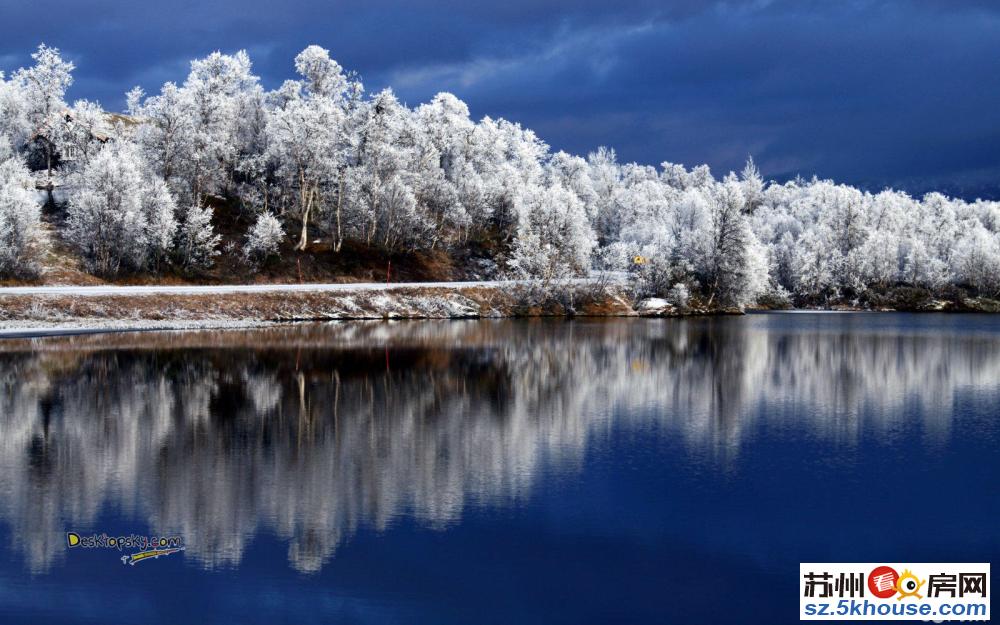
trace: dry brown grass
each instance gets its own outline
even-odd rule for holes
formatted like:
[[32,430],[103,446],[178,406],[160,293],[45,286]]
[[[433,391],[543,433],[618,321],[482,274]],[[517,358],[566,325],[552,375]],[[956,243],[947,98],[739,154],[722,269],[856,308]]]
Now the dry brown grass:
[[359,291],[354,293],[310,292],[241,293],[200,295],[161,295],[68,296],[60,295],[0,296],[0,324],[10,327],[32,323],[58,324],[97,320],[139,322],[253,322],[352,319],[380,319],[488,317],[584,315],[597,316],[634,315],[624,298],[612,289],[590,290],[577,295],[575,309],[566,309],[561,298],[549,296],[529,305],[515,289],[493,287],[461,288],[390,289],[385,291]]

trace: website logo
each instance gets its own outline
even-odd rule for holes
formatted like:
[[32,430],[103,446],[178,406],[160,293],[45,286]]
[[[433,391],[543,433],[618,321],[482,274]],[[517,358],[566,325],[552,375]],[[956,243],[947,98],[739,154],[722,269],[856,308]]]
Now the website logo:
[[985,621],[990,619],[989,587],[990,563],[922,563],[900,564],[860,563],[801,563],[800,568],[800,620],[951,620]]
[[150,536],[131,534],[127,536],[121,535],[114,536],[105,533],[83,534],[75,532],[67,532],[67,546],[71,549],[77,548],[90,549],[108,549],[131,552],[119,557],[123,564],[135,565],[136,563],[165,556],[184,551],[183,539],[179,536]]

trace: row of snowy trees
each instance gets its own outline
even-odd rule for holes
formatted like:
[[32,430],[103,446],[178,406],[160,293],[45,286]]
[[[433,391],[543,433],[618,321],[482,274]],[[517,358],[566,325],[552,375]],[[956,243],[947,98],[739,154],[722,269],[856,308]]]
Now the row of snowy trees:
[[[269,93],[262,89],[245,52],[230,56],[217,53],[192,64],[192,73],[182,85],[166,84],[157,95],[147,97],[139,90],[129,93],[129,113],[143,120],[133,138],[154,170],[184,203],[200,204],[213,195],[238,198],[249,211],[277,214],[294,230],[298,250],[307,249],[312,224],[330,234],[337,252],[347,238],[387,250],[450,247],[489,237],[514,238],[521,206],[527,216],[531,207],[557,199],[559,209],[571,209],[566,190],[544,182],[548,148],[530,132],[503,120],[471,121],[467,106],[449,93],[415,109],[404,106],[389,89],[365,98],[363,87],[321,48],[312,45],[296,57],[295,65],[300,77]],[[587,255],[571,254],[577,271],[587,269]]]
[[864,193],[854,188],[825,181],[772,184],[764,190],[762,206],[751,218],[754,230],[768,246],[770,269],[774,282],[801,298],[836,300],[871,289],[877,291],[900,284],[938,290],[950,284],[964,285],[990,297],[1000,295],[1000,203],[980,201],[970,203],[931,193],[918,200],[900,192]]
[[[92,102],[64,103],[73,68],[55,49],[40,46],[33,66],[0,80],[0,146],[0,219],[0,272],[13,273],[26,262],[38,229],[39,210],[29,199],[26,158],[48,172],[58,163],[68,191],[68,238],[78,246],[93,272],[155,271],[170,264],[188,270],[211,265],[221,242],[212,225],[213,207],[234,205],[249,222],[242,256],[255,264],[292,247],[305,252],[316,235],[328,238],[337,254],[346,240],[384,250],[470,250],[487,257],[496,274],[557,280],[597,269],[630,270],[644,295],[697,293],[713,304],[745,306],[766,294],[814,302],[858,297],[867,290],[909,285],[935,289],[958,284],[989,295],[1000,295],[1000,204],[988,202],[969,203],[933,194],[917,200],[895,190],[872,194],[822,180],[765,183],[751,161],[742,173],[717,180],[705,165],[690,170],[665,162],[658,168],[617,162],[613,151],[601,149],[584,158],[552,151],[529,130],[502,119],[471,120],[467,105],[446,92],[415,108],[406,107],[389,89],[371,95],[322,48],[311,45],[294,59],[298,77],[269,92],[261,84],[246,53],[214,54],[193,62],[187,79],[149,96],[137,88],[128,94],[128,119],[111,118]],[[60,157],[72,151],[75,159],[60,164]]]
[[783,184],[765,183],[751,160],[740,176],[732,174],[717,182],[704,165],[691,171],[666,162],[658,169],[635,165],[616,166],[612,154],[601,150],[569,170],[589,172],[580,194],[596,193],[596,207],[591,210],[600,244],[598,258],[609,267],[625,267],[633,253],[649,259],[639,272],[651,292],[665,295],[670,284],[694,285],[709,297],[719,297],[724,302],[747,305],[765,293],[802,302],[814,303],[854,300],[868,291],[881,293],[895,286],[911,286],[936,291],[950,285],[964,286],[988,296],[1000,296],[1000,203],[984,201],[967,202],[932,193],[918,199],[899,191],[887,190],[874,194],[824,180],[795,180]]

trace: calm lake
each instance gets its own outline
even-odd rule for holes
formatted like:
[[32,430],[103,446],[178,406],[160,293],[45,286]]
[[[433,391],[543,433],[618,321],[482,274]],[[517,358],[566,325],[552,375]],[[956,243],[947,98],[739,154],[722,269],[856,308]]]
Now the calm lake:
[[[341,323],[249,331],[125,334],[0,341],[0,623],[12,623],[665,623],[798,623],[799,562],[997,562],[1000,554],[1000,316],[802,313],[687,320],[538,320]],[[67,534],[179,537],[185,550],[129,565],[122,560],[138,549],[68,547]]]

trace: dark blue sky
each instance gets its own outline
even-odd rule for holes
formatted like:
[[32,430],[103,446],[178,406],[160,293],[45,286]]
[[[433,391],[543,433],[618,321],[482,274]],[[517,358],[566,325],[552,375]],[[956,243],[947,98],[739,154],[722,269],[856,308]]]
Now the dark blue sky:
[[293,74],[292,57],[310,42],[323,45],[347,68],[358,70],[370,90],[390,85],[412,106],[448,89],[469,103],[474,117],[502,116],[533,128],[555,148],[583,154],[601,144],[615,147],[622,159],[654,164],[667,160],[693,165],[707,161],[718,175],[738,166],[752,152],[767,177],[814,174],[875,187],[889,183],[916,191],[937,187],[970,196],[1000,189],[1000,2],[966,0],[798,1],[658,2],[643,0],[581,1],[506,0],[502,2],[398,0],[331,1],[311,0],[0,0],[0,24],[6,25],[0,44],[0,68],[9,71],[29,62],[28,54],[41,41],[60,48],[79,66],[70,98],[98,99],[106,108],[121,108],[125,91],[136,83],[153,92],[163,80],[184,80],[189,59],[214,51],[248,50],[268,88]]

